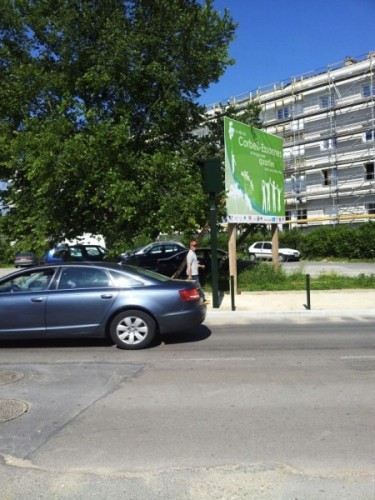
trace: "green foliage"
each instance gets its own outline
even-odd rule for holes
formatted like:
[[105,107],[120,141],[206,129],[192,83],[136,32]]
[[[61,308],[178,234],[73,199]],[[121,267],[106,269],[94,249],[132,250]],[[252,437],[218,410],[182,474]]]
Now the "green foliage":
[[205,153],[208,157],[213,156],[220,156],[224,162],[224,117],[232,118],[246,124],[257,128],[261,128],[262,124],[259,117],[262,108],[260,104],[252,102],[250,102],[239,112],[235,106],[229,104],[227,105],[219,105],[215,110],[213,114],[206,122],[206,126],[208,130],[207,135],[203,138],[202,143],[206,145]]
[[[375,259],[375,222],[369,222],[362,225],[357,229],[355,236],[355,247],[357,247],[357,253],[353,253],[353,258]],[[362,249],[359,252],[358,249]]]
[[375,225],[372,221],[358,226],[353,227],[346,225],[328,226],[323,226],[303,235],[303,237],[300,242],[300,249],[304,257],[309,258],[325,258],[362,259],[368,259],[375,258]]
[[160,0],[153,2],[144,0],[42,1],[22,0],[15,2],[1,0],[0,41],[0,179],[10,181],[5,200],[9,208],[4,223],[4,231],[9,239],[26,248],[39,248],[88,232],[104,235],[109,248],[120,249],[126,244],[145,238],[154,239],[159,233],[175,229],[193,233],[206,222],[207,198],[202,192],[200,173],[195,163],[199,141],[191,132],[200,124],[203,108],[196,103],[199,95],[221,76],[232,61],[227,52],[236,27],[226,9],[221,15],[214,9],[212,0]]
[[287,277],[285,271],[280,267],[276,270],[273,266],[266,263],[259,263],[259,264],[242,272],[238,277],[238,289],[250,291],[265,290],[276,290],[274,289],[282,290],[287,289]]
[[[239,274],[238,279],[238,289],[244,291],[281,291],[306,290],[306,275],[299,270],[291,274],[286,274],[282,267],[275,269],[271,263],[260,263],[254,267],[246,270]],[[334,273],[324,273],[316,277],[310,277],[310,284],[311,290],[355,289],[371,288],[375,288],[375,275],[360,275],[356,277],[340,276]]]
[[2,224],[3,226],[3,220],[4,218],[0,216],[0,263],[5,262],[3,263],[7,262],[7,258],[6,253],[7,253],[7,249],[9,246],[3,233]]

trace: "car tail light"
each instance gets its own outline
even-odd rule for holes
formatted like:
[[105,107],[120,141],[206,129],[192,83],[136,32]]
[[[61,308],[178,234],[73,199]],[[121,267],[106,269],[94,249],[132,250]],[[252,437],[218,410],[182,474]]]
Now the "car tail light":
[[196,301],[200,299],[200,297],[199,292],[197,288],[192,288],[194,289],[189,289],[179,290],[179,293],[183,301]]

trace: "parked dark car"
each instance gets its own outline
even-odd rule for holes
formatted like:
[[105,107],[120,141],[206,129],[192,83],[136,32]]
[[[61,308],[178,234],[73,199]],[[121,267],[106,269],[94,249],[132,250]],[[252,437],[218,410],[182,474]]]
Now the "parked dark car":
[[108,251],[103,247],[99,245],[71,245],[63,244],[51,249],[41,258],[40,262],[41,264],[58,263],[72,261],[91,261],[96,262],[103,261]]
[[[185,249],[170,257],[166,258],[162,258],[158,260],[154,269],[156,271],[167,276],[172,276],[176,275],[176,277],[186,278],[186,257],[189,249]],[[205,265],[204,269],[200,269],[201,276],[207,275],[211,271],[212,265],[212,252],[210,247],[196,247],[196,253],[199,263]],[[217,249],[218,267],[219,269],[228,270],[229,266],[228,255],[224,250]]]
[[66,337],[88,336],[93,337],[107,337],[123,349],[140,349],[149,345],[157,334],[173,333],[200,325],[206,317],[206,307],[194,282],[170,279],[147,270],[110,263],[65,263],[30,268],[18,271],[0,278],[0,339]]
[[39,260],[34,252],[30,251],[26,251],[28,252],[20,252],[16,254],[14,261],[14,265],[16,268],[19,267],[27,267],[34,266],[38,264]]
[[154,242],[142,247],[135,248],[120,255],[120,263],[123,264],[133,265],[139,267],[156,271],[158,270],[157,262],[161,259],[170,257],[184,250],[189,251],[182,243],[174,241],[157,241],[159,242]]

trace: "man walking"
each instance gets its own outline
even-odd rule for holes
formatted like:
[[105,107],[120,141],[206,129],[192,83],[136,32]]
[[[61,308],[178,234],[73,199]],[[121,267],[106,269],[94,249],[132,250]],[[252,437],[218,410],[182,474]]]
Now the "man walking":
[[195,241],[190,241],[189,251],[186,258],[187,267],[186,271],[188,279],[197,282],[200,288],[202,297],[206,303],[206,299],[203,290],[200,284],[199,277],[199,268],[205,268],[205,266],[199,263],[196,254],[196,248],[199,244]]

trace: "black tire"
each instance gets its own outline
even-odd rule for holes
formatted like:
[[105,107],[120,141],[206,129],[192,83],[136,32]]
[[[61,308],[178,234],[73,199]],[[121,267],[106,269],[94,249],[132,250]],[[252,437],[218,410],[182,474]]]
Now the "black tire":
[[152,317],[142,311],[134,310],[128,310],[120,313],[114,317],[110,325],[110,336],[113,341],[120,349],[133,350],[145,348],[151,343],[155,336],[156,330],[156,324]]
[[287,260],[285,255],[281,254],[279,254],[279,262],[285,262]]
[[256,255],[254,254],[250,254],[250,257],[249,258],[251,262],[255,262],[256,260]]

